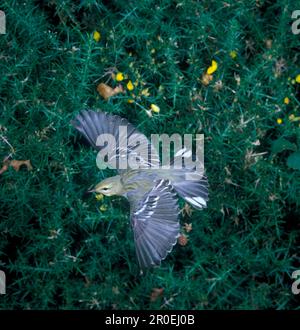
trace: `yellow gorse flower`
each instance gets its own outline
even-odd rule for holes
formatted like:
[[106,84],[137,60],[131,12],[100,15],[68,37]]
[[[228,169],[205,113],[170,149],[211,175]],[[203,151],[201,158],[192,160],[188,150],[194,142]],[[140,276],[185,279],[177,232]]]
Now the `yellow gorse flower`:
[[141,95],[146,97],[150,96],[149,89],[150,88],[146,88],[141,91]]
[[103,196],[104,198],[103,194],[96,194],[96,196],[95,197],[97,201],[99,201],[103,200]]
[[213,59],[211,65],[207,70],[207,74],[211,75],[213,73],[217,70],[218,66],[217,62],[214,60]]
[[99,42],[101,38],[101,36],[100,32],[96,31],[94,31],[93,35],[93,39],[97,42]]
[[277,119],[277,124],[279,124],[279,125],[283,123],[283,120],[280,118]]
[[284,104],[289,104],[290,103],[290,99],[287,97],[285,97],[284,100]]
[[101,205],[99,208],[99,209],[101,212],[105,212],[107,210],[107,206],[105,205]]
[[231,50],[229,54],[232,59],[235,59],[237,57],[237,53],[234,49],[232,52]]
[[160,108],[156,105],[155,104],[151,104],[151,109],[153,112],[158,113],[160,112]]
[[296,82],[299,83],[300,83],[300,74],[298,74],[295,79]]
[[123,81],[124,80],[124,76],[122,72],[118,72],[116,75],[116,80],[119,81]]
[[128,85],[126,85],[128,90],[131,91],[134,89],[134,86],[131,80],[129,80],[127,84]]
[[289,117],[289,120],[293,122],[298,121],[300,121],[300,117],[297,117],[293,114],[292,113]]

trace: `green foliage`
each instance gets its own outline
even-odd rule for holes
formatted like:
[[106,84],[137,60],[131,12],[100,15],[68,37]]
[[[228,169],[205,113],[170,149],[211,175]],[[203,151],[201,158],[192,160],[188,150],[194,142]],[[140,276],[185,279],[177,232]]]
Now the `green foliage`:
[[290,168],[300,170],[300,151],[298,151],[293,153],[288,157],[287,161],[287,164]]
[[[12,153],[13,159],[31,159],[33,171],[22,168],[18,173],[11,167],[1,174],[0,267],[7,275],[7,294],[0,297],[0,307],[10,309],[115,309],[263,309],[267,308],[286,309],[298,308],[297,297],[291,293],[292,272],[299,268],[300,218],[299,121],[288,120],[290,115],[299,116],[299,84],[292,81],[299,72],[299,52],[300,36],[291,33],[291,12],[300,8],[297,1],[280,0],[222,1],[165,0],[117,1],[14,1],[0,2],[7,18],[7,35],[0,35],[0,160]],[[186,246],[177,246],[160,268],[150,270],[140,277],[135,255],[127,202],[118,196],[98,201],[84,192],[111,172],[98,172],[95,161],[96,154],[79,137],[69,123],[82,108],[97,108],[124,116],[148,136],[152,133],[205,133],[205,163],[210,185],[210,200],[207,209],[182,215],[180,221],[194,224]],[[110,76],[103,74],[113,66],[138,83],[133,92],[137,97],[147,87],[151,96],[139,96],[136,103],[127,103],[130,93],[118,95],[105,102],[96,91],[98,82],[107,82]],[[202,77],[214,58],[219,65],[209,85],[202,84]],[[162,110],[150,118],[144,110],[154,103]],[[153,302],[150,297],[153,288],[164,288],[163,295]],[[92,40],[95,29],[101,33],[100,42]],[[284,97],[289,97],[291,103],[283,104]],[[114,87],[118,84],[110,79],[108,83]],[[281,126],[275,121],[279,118],[283,119]],[[229,56],[233,50],[238,56]]]
[[296,145],[288,140],[282,137],[280,137],[272,143],[271,150],[273,154],[276,154],[286,150],[290,150],[295,151],[296,149]]

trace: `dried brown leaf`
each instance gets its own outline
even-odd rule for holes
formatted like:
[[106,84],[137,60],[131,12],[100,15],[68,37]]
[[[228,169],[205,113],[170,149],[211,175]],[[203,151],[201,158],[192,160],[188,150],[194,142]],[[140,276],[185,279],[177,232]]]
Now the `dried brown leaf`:
[[151,303],[152,302],[154,302],[161,296],[162,296],[164,289],[162,288],[153,288],[152,291],[150,298]]
[[0,175],[5,172],[8,168],[8,165],[6,164],[4,164],[0,170]]
[[179,245],[183,246],[187,245],[188,241],[188,237],[184,234],[182,234],[178,237],[178,241]]
[[25,165],[26,166],[28,171],[31,171],[33,168],[31,164],[30,160],[11,160],[9,164],[9,165],[13,167],[15,171],[19,171],[20,167],[23,165]]
[[187,203],[185,203],[185,204],[182,210],[181,210],[184,217],[186,215],[190,217],[192,214],[193,210],[189,204]]
[[113,88],[103,83],[101,83],[97,86],[97,90],[102,97],[106,100],[107,100],[111,97],[120,93],[124,93],[124,90],[122,86],[120,85],[116,86],[118,87]]
[[191,230],[192,232],[192,223],[184,223],[184,229],[188,234]]
[[206,86],[210,84],[209,83],[213,80],[213,75],[212,75],[205,73],[202,75],[202,81],[201,79],[202,84]]

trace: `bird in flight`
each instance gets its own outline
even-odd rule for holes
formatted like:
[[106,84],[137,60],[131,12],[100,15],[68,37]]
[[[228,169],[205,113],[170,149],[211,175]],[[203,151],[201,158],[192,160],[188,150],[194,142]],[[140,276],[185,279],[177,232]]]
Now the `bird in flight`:
[[[97,112],[90,110],[84,110],[71,122],[73,126],[84,136],[91,146],[101,153],[108,149],[108,154],[106,158],[108,164],[113,164],[118,171],[118,175],[105,179],[96,185],[92,192],[100,193],[107,196],[117,195],[126,197],[130,205],[130,212],[131,226],[133,230],[136,254],[141,270],[154,266],[158,266],[166,257],[176,243],[180,233],[178,195],[198,210],[205,207],[208,200],[208,182],[203,173],[199,173],[193,168],[165,169],[159,168],[160,158],[157,151],[144,135],[125,119],[118,116],[102,112]],[[133,156],[140,166],[131,168],[121,166],[122,161],[127,160]],[[118,143],[113,143],[107,148],[107,137],[112,137]],[[186,180],[186,173],[194,176],[193,180]],[[139,146],[139,153],[135,152]],[[150,156],[145,157],[140,155]]]

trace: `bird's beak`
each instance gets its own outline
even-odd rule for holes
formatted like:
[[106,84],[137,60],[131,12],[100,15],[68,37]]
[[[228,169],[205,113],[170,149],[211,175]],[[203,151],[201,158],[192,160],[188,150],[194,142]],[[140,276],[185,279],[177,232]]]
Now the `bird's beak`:
[[88,190],[87,193],[92,193],[96,191],[96,189],[91,189],[93,190]]

